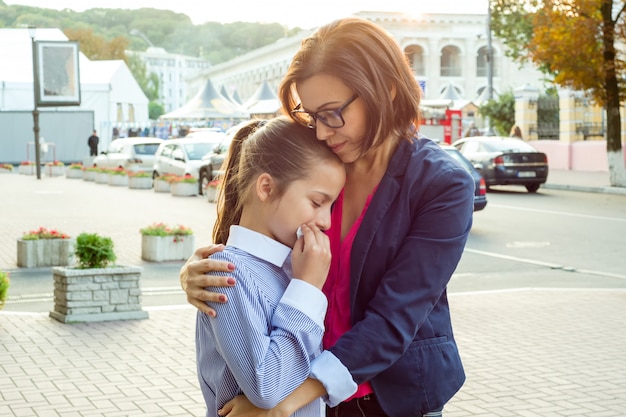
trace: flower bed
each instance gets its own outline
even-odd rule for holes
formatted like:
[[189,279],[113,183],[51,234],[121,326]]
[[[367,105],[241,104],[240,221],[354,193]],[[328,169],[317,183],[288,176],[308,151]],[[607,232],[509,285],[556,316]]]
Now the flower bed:
[[208,202],[212,203],[216,203],[219,195],[219,188],[221,184],[221,182],[218,178],[209,182],[206,187],[205,190]]
[[59,161],[54,160],[56,161],[46,163],[44,168],[45,172],[45,174],[52,177],[56,176],[60,176],[64,175],[64,163]]
[[153,184],[155,193],[156,192],[165,192],[169,193],[171,188],[171,184],[170,181],[172,177],[171,175],[163,175],[165,176],[160,176],[154,179]]
[[114,186],[128,186],[128,176],[126,171],[122,168],[116,168],[108,171],[109,174],[108,179],[108,184]]
[[191,229],[181,225],[172,228],[162,223],[155,223],[145,228],[140,230],[142,237],[142,259],[148,261],[154,261],[158,262],[176,260],[185,260],[192,255],[195,247],[195,237]]
[[72,163],[67,167],[66,172],[66,178],[75,179],[82,179],[83,177],[83,165],[79,163]]
[[0,173],[12,173],[13,171],[13,165],[5,163],[1,163],[3,164],[0,164]]
[[140,171],[138,172],[128,172],[128,187],[132,189],[148,189],[152,188],[153,183],[152,176],[149,172]]
[[17,262],[18,266],[27,268],[49,266],[66,266],[72,264],[74,255],[73,250],[74,242],[69,235],[60,232],[54,229],[40,227],[39,229],[33,230],[26,233],[17,242]]
[[36,162],[28,161],[22,161],[18,169],[18,173],[24,175],[34,175],[36,170],[35,163]]
[[176,196],[196,196],[198,193],[198,180],[187,173],[185,176],[173,176],[170,181],[170,191],[171,195]]
[[95,167],[83,167],[82,172],[83,170],[83,180],[86,181],[94,181],[95,183],[96,173],[98,172],[99,168]]

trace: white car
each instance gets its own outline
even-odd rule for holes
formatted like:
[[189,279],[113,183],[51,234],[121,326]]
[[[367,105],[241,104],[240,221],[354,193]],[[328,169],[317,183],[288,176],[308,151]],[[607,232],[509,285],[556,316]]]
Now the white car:
[[141,171],[150,172],[153,166],[155,153],[164,139],[149,137],[132,137],[128,138],[115,139],[111,142],[107,150],[102,152],[93,159],[93,166],[108,169],[122,168],[128,171],[138,172]]
[[[153,178],[168,174],[181,176],[188,175],[200,180],[199,175],[199,169],[203,162],[202,158],[207,154],[211,153],[224,137],[224,133],[220,132],[208,132],[197,136],[168,140],[163,142],[159,147],[156,153],[153,165]],[[199,180],[199,194],[202,193]]]

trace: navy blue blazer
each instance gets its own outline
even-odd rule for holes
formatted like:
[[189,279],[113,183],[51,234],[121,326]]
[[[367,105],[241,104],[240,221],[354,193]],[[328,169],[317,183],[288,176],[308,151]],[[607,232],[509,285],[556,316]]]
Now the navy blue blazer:
[[442,407],[462,386],[465,375],[452,330],[446,287],[460,259],[471,228],[473,211],[474,182],[469,173],[434,142],[426,138],[401,142],[394,154],[365,215],[352,247],[350,287],[352,329],[343,335],[330,350],[346,366],[357,383],[370,381],[381,407],[391,417],[419,416]]

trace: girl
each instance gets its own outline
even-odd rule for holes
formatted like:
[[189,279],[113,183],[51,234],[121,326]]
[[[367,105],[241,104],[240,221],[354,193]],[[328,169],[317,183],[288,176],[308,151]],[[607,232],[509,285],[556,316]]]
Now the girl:
[[[239,266],[234,274],[239,285],[226,290],[230,303],[219,308],[220,320],[198,312],[196,327],[197,368],[201,387],[207,406],[207,416],[214,417],[225,402],[242,393],[255,405],[262,408],[272,408],[302,383],[310,374],[310,361],[320,353],[323,323],[327,302],[321,291],[330,263],[330,246],[324,231],[330,227],[330,209],[342,188],[345,180],[345,171],[339,159],[322,143],[317,141],[313,132],[284,117],[267,122],[253,121],[241,128],[234,137],[230,147],[213,236],[215,242],[225,244],[225,250],[210,256],[215,260],[231,262]],[[320,402],[313,402],[293,415],[319,417],[322,410]],[[350,377],[346,382],[352,391],[356,388]],[[297,239],[296,232],[300,226],[303,236]]]

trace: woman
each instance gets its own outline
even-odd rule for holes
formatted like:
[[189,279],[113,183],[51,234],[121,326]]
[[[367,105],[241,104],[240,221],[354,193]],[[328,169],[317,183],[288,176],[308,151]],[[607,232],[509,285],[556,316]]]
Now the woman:
[[[470,175],[432,141],[417,135],[420,90],[401,50],[393,38],[380,27],[364,19],[346,18],[322,27],[304,41],[294,57],[280,88],[283,109],[299,122],[316,130],[316,134],[346,165],[346,184],[334,206],[329,230],[332,258],[329,276],[323,288],[330,302],[325,321],[324,352],[312,362],[311,377],[274,411],[286,415],[315,398],[323,395],[328,405],[327,416],[440,416],[444,405],[462,386],[465,376],[453,334],[447,297],[446,287],[460,259],[471,227],[474,185]],[[181,270],[181,282],[192,304],[208,312],[202,301],[228,302],[222,295],[202,291],[205,286],[234,285],[224,279],[202,274],[228,270],[235,266],[199,260],[216,247],[200,249]],[[359,386],[355,394],[347,400],[338,394],[335,375],[348,372]],[[235,412],[242,403],[239,398],[223,409]]]

